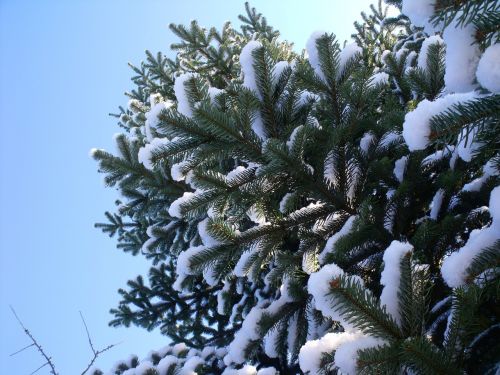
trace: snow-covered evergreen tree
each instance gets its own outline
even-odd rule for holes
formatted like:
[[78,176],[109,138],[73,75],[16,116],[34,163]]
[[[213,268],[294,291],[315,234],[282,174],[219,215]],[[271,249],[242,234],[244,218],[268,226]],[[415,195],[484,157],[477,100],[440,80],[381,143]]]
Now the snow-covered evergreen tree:
[[129,282],[111,325],[135,324],[150,329],[158,326],[174,343],[140,361],[135,357],[112,368],[113,374],[264,374],[283,373],[494,374],[500,363],[499,263],[500,259],[500,84],[499,3],[491,0],[461,1],[388,0],[403,13],[390,18],[380,2],[357,24],[353,42],[340,45],[334,35],[315,31],[305,47],[306,54],[297,55],[259,13],[247,5],[240,30],[226,23],[221,31],[204,29],[196,23],[170,26],[181,41],[171,47],[177,52],[175,60],[147,53],[147,61],[134,68],[136,89],[130,93],[129,105],[116,115],[124,133],[117,136],[118,154],[92,150],[108,185],[118,187],[123,197],[115,214],[107,213],[109,222],[96,225],[118,239],[119,247],[135,255],[140,253],[153,261],[148,283],[141,277]]

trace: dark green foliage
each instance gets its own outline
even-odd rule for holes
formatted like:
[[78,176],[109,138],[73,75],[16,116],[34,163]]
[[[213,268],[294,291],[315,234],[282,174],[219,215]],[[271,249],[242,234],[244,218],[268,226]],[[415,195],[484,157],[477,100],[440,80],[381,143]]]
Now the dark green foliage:
[[396,340],[401,338],[402,334],[393,318],[386,313],[385,309],[381,307],[376,299],[371,292],[363,287],[356,279],[349,277],[342,276],[331,281],[331,292],[335,302],[334,307],[343,317],[348,322],[368,335],[383,338],[388,338],[391,340]]
[[446,111],[434,117],[431,121],[431,133],[430,137],[436,145],[447,144],[453,144],[459,142],[463,142],[466,146],[474,140],[482,145],[476,152],[476,154],[483,154],[485,158],[492,158],[500,149],[500,95],[492,95],[483,98],[479,98],[455,105]]
[[[215,294],[219,288],[209,288],[199,289],[200,280],[192,280],[195,287],[192,293],[181,295],[171,289],[171,285],[175,282],[175,273],[172,261],[150,269],[149,280],[150,285],[145,285],[143,278],[139,275],[135,280],[131,280],[127,283],[130,290],[118,290],[123,299],[117,309],[112,309],[111,313],[116,316],[109,324],[113,326],[123,325],[128,327],[132,324],[151,330],[157,327],[174,342],[182,342],[193,348],[202,348],[208,345],[222,346],[226,344],[228,332],[238,327],[228,328],[228,317],[213,313],[216,309],[217,300]],[[193,332],[199,333],[193,336]]]
[[[499,169],[499,95],[485,95],[450,108],[431,118],[430,146],[423,150],[410,153],[401,135],[405,114],[424,100],[432,101],[446,94],[444,90],[444,45],[432,43],[427,50],[426,67],[416,65],[426,34],[402,15],[389,20],[381,1],[355,25],[357,32],[353,37],[363,51],[341,60],[342,50],[334,35],[326,34],[315,39],[318,65],[295,53],[258,12],[247,4],[240,31],[225,23],[221,31],[204,29],[196,23],[169,26],[181,41],[171,46],[177,53],[176,61],[147,52],[147,62],[134,69],[136,89],[130,93],[129,110],[120,109],[120,125],[130,134],[117,136],[118,156],[99,150],[93,153],[107,184],[118,188],[126,204],[117,201],[118,213],[105,213],[109,222],[95,225],[118,239],[118,247],[135,255],[141,253],[157,266],[151,269],[148,283],[140,276],[130,281],[114,314],[113,326],[134,324],[150,330],[158,327],[175,342],[199,349],[212,345],[230,348],[237,336],[247,363],[274,367],[283,373],[299,373],[298,354],[306,342],[344,329],[318,310],[307,288],[310,274],[333,262],[346,273],[329,284],[331,307],[362,334],[383,340],[384,344],[358,351],[357,370],[362,373],[474,374],[477,369],[491,374],[498,359],[494,338],[498,331],[498,242],[476,254],[466,271],[465,286],[450,289],[441,275],[443,260],[466,245],[473,230],[491,225],[492,219],[485,208],[499,179],[482,171],[486,162]],[[393,240],[412,244],[413,251],[402,258],[398,270],[398,316],[392,316],[381,302],[381,271],[386,269],[383,255]],[[489,29],[496,12],[486,0],[479,2],[438,2],[436,22],[448,22],[458,8],[464,10],[462,24],[483,22],[483,31]],[[481,143],[469,163],[457,158],[452,145],[472,141]],[[242,362],[221,364],[220,358],[210,357],[199,368],[200,373],[219,373],[224,366],[240,369]],[[261,42],[251,53],[251,68],[237,58],[250,39]],[[337,373],[334,352],[321,354],[322,372]],[[180,73],[196,73],[182,78],[186,102],[173,87]],[[149,117],[158,103],[166,103],[153,126]],[[254,80],[250,86],[241,71],[253,68]],[[245,318],[258,316],[253,331],[245,327]],[[373,83],[376,73],[387,74],[387,82]],[[465,188],[473,179],[482,179],[478,189]],[[489,30],[480,42],[491,43],[493,36]],[[151,151],[147,160],[139,159],[139,151]],[[267,343],[278,356],[272,359]],[[395,165],[405,165],[396,174]],[[400,8],[401,1],[389,1]]]

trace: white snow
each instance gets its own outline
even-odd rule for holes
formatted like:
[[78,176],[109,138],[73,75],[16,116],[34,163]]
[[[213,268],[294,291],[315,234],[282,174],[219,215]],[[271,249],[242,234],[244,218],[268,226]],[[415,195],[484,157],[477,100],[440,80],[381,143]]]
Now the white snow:
[[291,134],[288,141],[286,143],[287,146],[290,151],[292,147],[298,132],[303,128],[303,125],[300,125],[296,127]]
[[431,131],[430,126],[430,121],[432,117],[448,109],[455,104],[467,101],[475,98],[477,94],[471,93],[455,94],[450,94],[432,101],[426,99],[420,102],[414,110],[406,114],[403,126],[403,136],[407,144],[410,151],[421,150],[427,147],[429,140],[429,136]]
[[154,370],[155,368],[151,362],[149,361],[142,361],[134,368],[135,374],[140,375],[144,374],[147,370]]
[[175,79],[174,86],[174,91],[177,101],[177,111],[182,114],[188,117],[192,117],[192,110],[191,105],[189,101],[185,86],[186,82],[195,77],[195,75],[191,73],[184,73]]
[[173,202],[171,204],[168,210],[169,215],[173,217],[182,218],[181,209],[181,205],[187,201],[196,194],[192,192],[184,192],[184,194]]
[[429,164],[440,160],[444,158],[444,157],[448,157],[454,149],[454,147],[453,146],[449,146],[441,150],[439,150],[431,154],[422,160],[422,166],[425,166]]
[[327,81],[323,73],[321,68],[319,59],[319,55],[316,44],[317,40],[324,36],[327,33],[323,31],[314,31],[311,35],[306,43],[306,50],[308,55],[309,63],[314,70],[317,76],[321,78],[323,81]]
[[343,375],[357,375],[356,366],[358,354],[358,351],[368,348],[374,347],[381,346],[385,343],[382,339],[369,336],[362,336],[353,340],[344,343],[336,350],[334,360],[335,363],[339,368]]
[[168,370],[172,365],[177,364],[178,360],[176,356],[170,355],[168,355],[163,358],[162,358],[158,364],[157,363],[156,370],[158,371],[159,375],[166,375]]
[[400,134],[396,132],[387,132],[389,133],[385,133],[382,137],[379,144],[380,147],[386,147],[393,143],[397,141],[401,138],[401,134]]
[[404,177],[404,173],[406,169],[407,162],[408,162],[408,156],[404,156],[397,160],[396,159],[395,166],[393,172],[394,175],[399,182],[402,182]]
[[475,179],[468,183],[463,185],[462,191],[473,192],[478,192],[482,187],[486,181],[489,177],[487,174],[482,174],[484,175],[480,177]]
[[330,282],[344,275],[344,272],[341,268],[334,264],[326,264],[319,271],[312,274],[311,275],[308,281],[308,291],[314,298],[314,302],[316,309],[322,312],[324,316],[329,317],[341,323],[346,331],[353,331],[353,326],[346,321],[334,308],[335,303],[335,299],[330,292],[331,289]]
[[[311,92],[305,90],[301,92],[298,99],[298,104],[300,105],[304,105],[310,102],[311,100],[318,101],[320,100],[320,96]],[[319,123],[318,126],[319,128]]]
[[203,359],[198,356],[193,356],[187,360],[183,365],[181,369],[178,373],[178,375],[198,375],[195,371],[196,368],[204,363]]
[[138,113],[142,111],[144,106],[142,102],[136,99],[130,99],[128,103],[128,108],[134,113]]
[[478,131],[478,126],[472,128],[467,136],[467,129],[463,128],[458,138],[459,140],[457,145],[456,150],[461,159],[467,162],[471,161],[475,152],[482,144],[474,140]]
[[297,343],[298,321],[298,314],[296,313],[290,318],[287,331],[287,342],[288,348],[292,348],[296,347]]
[[218,314],[223,315],[225,315],[225,305],[224,294],[228,293],[230,289],[231,283],[228,281],[224,280],[223,283],[223,287],[217,294],[217,310]]
[[258,211],[255,205],[253,205],[247,210],[246,214],[249,219],[255,223],[259,225],[263,225],[267,223],[266,220],[265,216],[264,216],[259,212]]
[[352,229],[356,216],[350,216],[346,221],[340,230],[334,234],[328,239],[322,252],[319,254],[318,259],[321,264],[325,261],[326,255],[335,251],[335,245],[338,240],[342,237],[349,233]]
[[387,57],[393,53],[389,50],[384,50],[381,55],[381,61],[387,64],[386,59],[389,58]]
[[150,106],[151,107],[164,101],[164,100],[161,94],[159,93],[152,93],[149,98]]
[[242,166],[237,166],[237,167],[230,171],[226,176],[226,178],[227,182],[231,182],[241,173],[246,170],[246,167]]
[[258,330],[258,323],[263,313],[275,314],[283,305],[294,300],[287,294],[287,281],[280,287],[281,295],[279,299],[275,300],[266,308],[261,308],[257,306],[253,307],[243,321],[241,328],[235,333],[233,341],[229,345],[227,354],[224,358],[224,363],[229,366],[232,363],[243,363],[245,360],[244,351],[246,347],[252,340],[256,340],[260,338]]
[[255,366],[250,365],[246,365],[241,368],[242,369],[236,370],[238,371],[237,374],[240,375],[255,375],[257,372],[257,370]]
[[294,194],[292,193],[286,193],[281,200],[279,204],[279,210],[281,213],[285,213],[286,212],[286,208],[287,202],[288,202],[290,198],[292,198]]
[[342,214],[338,212],[335,212],[330,214],[325,218],[323,218],[316,220],[312,228],[312,231],[317,233],[323,231],[328,225],[328,227],[333,224],[341,217],[342,217]]
[[[406,48],[404,47],[400,49],[395,53],[395,57],[398,62],[400,62],[403,56],[406,55],[408,58],[408,54],[406,54],[410,51]],[[407,67],[406,68],[406,63],[405,66],[405,71]]]
[[153,136],[152,129],[156,129],[156,128],[160,121],[159,116],[163,110],[170,108],[173,104],[169,101],[165,102],[162,102],[152,105],[150,110],[145,113],[146,118],[145,125],[145,133],[147,139],[151,142]]
[[475,27],[471,24],[464,26],[458,26],[457,15],[455,20],[444,30],[443,37],[446,44],[445,65],[446,69],[444,78],[446,89],[451,92],[467,92],[473,90],[477,86],[474,84],[476,71],[478,65],[480,54],[479,46],[475,42]]
[[201,356],[206,359],[209,356],[215,353],[216,348],[213,346],[207,346],[202,349]]
[[[239,317],[239,316],[243,317],[243,314],[241,314],[243,307],[248,299],[248,295],[244,295],[240,300],[238,303],[234,304],[233,305],[231,309],[231,313],[229,317],[229,324],[234,325],[235,319]],[[240,290],[238,290],[238,285],[242,285],[240,282],[237,283],[237,293],[240,294],[243,292]],[[259,304],[257,304],[258,307],[263,307]]]
[[188,163],[189,165],[189,161],[181,161],[183,162],[176,163],[172,165],[171,170],[171,175],[173,180],[176,181],[182,181],[186,178],[186,174],[184,174],[183,169]]
[[245,277],[247,273],[246,271],[245,273],[245,268],[249,259],[255,252],[255,246],[252,246],[251,248],[245,251],[241,254],[240,258],[235,266],[233,270],[234,275],[238,277]]
[[405,72],[410,69],[414,66],[415,60],[417,60],[417,53],[414,51],[410,51],[407,56],[405,62]]
[[216,97],[224,92],[224,90],[219,89],[215,87],[209,87],[208,90],[208,94],[211,100],[212,104],[216,103],[215,102],[215,99]]
[[224,369],[224,371],[220,374],[223,375],[238,375],[238,370],[233,368],[234,367],[229,366]]
[[253,117],[251,123],[251,127],[254,132],[261,140],[265,140],[267,138],[265,128],[262,117],[260,112],[256,112]]
[[[145,253],[149,252],[151,250],[151,246],[156,242],[158,238],[153,234],[153,229],[158,228],[154,225],[151,225],[147,227],[146,233],[150,238],[144,242],[141,248],[141,251]],[[166,230],[166,231],[171,229],[172,227],[176,225],[176,221],[173,221],[163,227],[160,227],[160,229]]]
[[340,333],[335,333],[328,333],[319,339],[307,341],[301,348],[299,354],[299,364],[302,371],[311,375],[319,374],[321,369],[320,364],[321,358],[324,353],[331,353],[337,349],[342,344],[357,339],[361,335],[357,333],[344,332]]
[[279,78],[286,68],[290,67],[290,64],[286,61],[278,61],[273,68],[272,75],[273,83],[277,83],[277,82]]
[[111,368],[110,372],[114,374],[120,366],[124,365],[128,367],[131,367],[132,365],[132,361],[136,359],[138,357],[134,355],[130,355],[128,359],[126,360],[122,360],[115,362]]
[[205,267],[207,268],[204,268],[202,273],[205,281],[208,285],[212,287],[216,286],[219,282],[219,278],[217,274],[214,269],[210,267]]
[[441,309],[444,305],[448,303],[451,298],[451,296],[447,296],[435,304],[432,308],[430,312],[434,314],[435,313]]
[[489,208],[490,214],[493,219],[494,223],[500,224],[500,186],[497,186],[497,187],[493,189],[490,195]]
[[489,176],[500,176],[500,170],[496,169],[495,165],[494,164],[493,159],[490,159],[483,168],[484,175],[485,174]]
[[190,266],[190,258],[196,254],[206,249],[206,246],[194,246],[196,247],[191,247],[184,251],[180,252],[177,259],[176,270],[177,277],[175,282],[172,286],[174,290],[182,291],[181,285],[185,278],[190,275],[193,275],[194,273]]
[[429,46],[436,44],[440,45],[444,45],[444,42],[442,38],[438,35],[434,35],[425,39],[422,44],[420,52],[418,57],[417,64],[418,67],[424,70],[427,70],[427,64],[428,52]]
[[307,251],[303,253],[302,258],[302,269],[305,273],[310,274],[317,271],[319,266],[318,262],[317,261],[317,256],[315,252],[313,252]]
[[387,3],[386,1],[383,1],[383,6],[387,8],[386,18],[387,17],[396,17],[401,14],[401,11],[396,6],[388,4]]
[[431,209],[430,215],[430,219],[437,220],[439,212],[440,211],[445,192],[442,188],[438,190],[434,196],[429,208]]
[[265,368],[261,368],[259,371],[258,369],[257,375],[275,375],[279,372],[273,367],[267,367]]
[[332,151],[327,154],[327,155],[326,159],[324,163],[324,179],[329,183],[336,187],[338,183],[336,176],[337,168],[337,161],[334,153]]
[[370,146],[374,144],[374,140],[375,138],[374,134],[372,132],[368,132],[364,134],[360,141],[360,147],[364,154],[368,153]]
[[466,271],[474,257],[480,254],[482,250],[494,244],[494,242],[500,238],[500,185],[492,190],[490,195],[489,210],[493,221],[490,226],[480,229],[476,229],[471,232],[468,240],[464,246],[457,251],[448,256],[443,262],[441,269],[442,276],[446,283],[451,287],[458,287],[464,285],[468,276]]
[[181,353],[189,349],[185,343],[177,343],[179,344],[175,344],[172,348],[172,353],[177,356]]
[[500,92],[500,44],[493,44],[486,49],[479,62],[477,69],[476,75],[477,79],[481,86],[494,93]]
[[428,19],[434,14],[434,10],[435,0],[402,0],[402,13],[409,17],[410,20],[414,25],[422,27],[428,23]]
[[384,268],[381,274],[381,278],[380,283],[384,286],[380,298],[381,305],[386,307],[386,310],[395,320],[399,325],[401,322],[401,317],[399,309],[399,300],[398,296],[401,276],[400,269],[401,260],[409,253],[413,250],[413,246],[409,243],[405,243],[394,240],[385,251],[383,256]]
[[384,85],[389,83],[389,76],[387,73],[383,72],[377,72],[370,77],[368,86],[371,87],[379,85]]
[[393,199],[391,198],[393,197],[395,193],[395,189],[390,189],[386,192],[386,196],[387,200]]
[[254,64],[254,60],[252,54],[253,51],[263,46],[260,42],[252,40],[245,45],[242,50],[240,54],[240,61],[241,69],[243,73],[244,77],[243,85],[257,94],[260,99],[261,95],[257,85],[255,72],[253,64]]
[[356,57],[357,55],[362,53],[362,49],[354,42],[353,43],[347,44],[342,50],[339,55],[339,68],[338,75],[342,74],[350,60]]
[[219,245],[220,243],[219,241],[214,238],[209,234],[207,229],[207,225],[209,221],[208,217],[203,220],[199,222],[197,226],[199,235],[204,245],[208,247],[213,246]]
[[271,358],[278,358],[279,356],[276,346],[276,344],[278,337],[278,333],[279,333],[277,329],[271,329],[264,337],[263,341],[264,351],[267,356]]
[[355,197],[356,190],[358,186],[360,178],[361,173],[362,173],[360,168],[359,165],[355,165],[350,173],[350,179],[348,179],[348,190],[346,195],[349,200],[353,200]]
[[92,148],[91,150],[90,148],[89,155],[91,158],[95,158],[95,156],[98,152],[102,152],[106,151],[104,149]]
[[449,162],[450,169],[454,170],[456,162],[457,161],[459,156],[457,151],[456,148],[455,148],[452,153]]
[[152,153],[154,150],[158,149],[162,146],[167,144],[171,142],[168,138],[153,138],[150,143],[145,144],[144,146],[139,149],[138,154],[138,161],[143,164],[146,169],[152,170],[154,167],[151,161]]

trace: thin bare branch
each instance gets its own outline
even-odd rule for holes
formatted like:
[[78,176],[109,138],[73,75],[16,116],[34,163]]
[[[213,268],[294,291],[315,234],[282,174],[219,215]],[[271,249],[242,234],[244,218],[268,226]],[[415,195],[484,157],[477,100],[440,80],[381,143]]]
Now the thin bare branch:
[[10,308],[14,315],[17,320],[27,336],[28,336],[41,354],[45,359],[46,363],[36,370],[34,371],[36,372],[41,368],[47,365],[50,366],[51,370],[51,374],[55,375],[59,375],[56,371],[55,367],[50,357],[46,354],[41,346],[36,340],[30,332],[24,325],[21,320],[12,306],[10,306]]
[[13,356],[33,346],[34,346],[33,342],[32,344],[28,345],[17,351],[9,355],[9,356]]
[[86,369],[80,374],[83,375],[87,373],[87,372],[92,366],[97,359],[99,355],[107,351],[117,345],[118,344],[112,344],[107,347],[101,350],[96,351],[93,358],[92,358],[90,362],[87,366]]
[[82,375],[86,374],[95,362],[100,354],[104,353],[118,344],[112,344],[103,349],[99,350],[95,350],[91,338],[88,328],[82,313],[81,314],[81,310],[79,313],[86,331],[87,336],[89,344],[90,347],[94,355],[90,362],[87,366],[86,369],[80,374]]
[[[24,331],[27,336],[31,339],[32,343],[10,355],[11,356],[15,355],[33,346],[35,346],[44,358],[46,362],[38,368],[31,373],[30,375],[34,374],[46,366],[50,366],[50,373],[53,375],[59,375],[56,371],[54,363],[52,362],[52,358],[47,355],[44,351],[42,347],[36,340],[29,330],[25,327],[23,323],[12,306],[10,308],[16,319]],[[88,342],[93,354],[93,356],[86,368],[80,375],[85,375],[90,369],[101,354],[109,350],[120,343],[112,344],[100,350],[96,350],[93,344],[89,330],[83,315],[80,310],[80,316],[82,320],[87,336]]]
[[38,368],[29,374],[32,375],[34,374],[46,366],[50,364],[47,362],[45,363]]
[[94,348],[89,331],[85,320],[81,311],[79,311],[80,316],[82,321],[85,328],[85,329],[87,336],[90,347],[94,355],[96,352],[96,350]]

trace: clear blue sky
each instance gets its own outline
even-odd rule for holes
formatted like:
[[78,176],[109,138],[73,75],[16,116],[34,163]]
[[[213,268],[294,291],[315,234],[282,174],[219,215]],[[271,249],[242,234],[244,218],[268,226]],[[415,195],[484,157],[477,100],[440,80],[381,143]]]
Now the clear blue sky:
[[[0,372],[7,374],[29,374],[44,362],[38,353],[30,349],[11,358],[9,354],[30,343],[9,311],[9,304],[13,305],[24,322],[52,357],[61,374],[77,374],[83,370],[91,356],[78,312],[83,312],[97,348],[117,342],[121,344],[101,357],[98,363],[106,372],[117,359],[125,359],[131,352],[141,356],[168,343],[159,333],[150,333],[138,328],[111,328],[106,325],[111,317],[107,311],[119,301],[116,289],[124,287],[127,280],[148,270],[147,262],[115,250],[115,242],[93,228],[93,223],[102,220],[104,210],[112,209],[116,193],[104,187],[88,152],[93,147],[114,150],[112,134],[120,130],[107,114],[126,102],[123,92],[131,88],[127,61],[140,63],[145,49],[166,51],[175,39],[166,26],[171,22],[186,23],[195,18],[205,26],[221,26],[226,19],[237,23],[237,15],[244,10],[243,1],[99,0],[48,1],[0,0],[0,311]],[[317,29],[334,32],[343,42],[354,30],[352,24],[362,10],[367,10],[371,0],[290,0],[286,1],[254,0],[252,4],[267,16],[269,22],[281,31],[282,37],[294,42],[300,52],[311,32]]]

